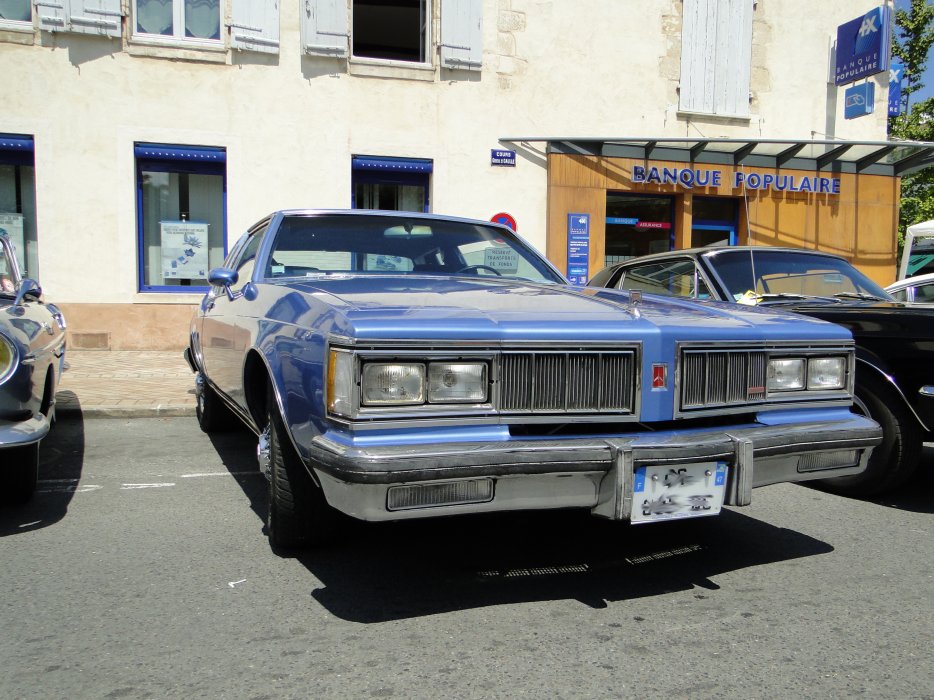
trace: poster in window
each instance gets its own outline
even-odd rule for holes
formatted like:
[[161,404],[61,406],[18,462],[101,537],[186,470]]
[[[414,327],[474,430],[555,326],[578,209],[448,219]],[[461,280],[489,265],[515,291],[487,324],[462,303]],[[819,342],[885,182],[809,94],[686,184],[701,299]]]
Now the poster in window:
[[208,263],[208,223],[180,221],[161,221],[160,225],[161,235],[162,269],[164,281],[175,279],[206,279]]
[[5,231],[15,248],[16,257],[21,274],[25,274],[25,252],[24,229],[24,218],[23,214],[15,213],[0,213],[0,231]]

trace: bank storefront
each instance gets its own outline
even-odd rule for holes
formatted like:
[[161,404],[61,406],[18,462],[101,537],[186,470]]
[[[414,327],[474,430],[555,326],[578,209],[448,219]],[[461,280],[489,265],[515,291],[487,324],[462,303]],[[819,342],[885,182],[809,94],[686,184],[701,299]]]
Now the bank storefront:
[[934,164],[934,143],[712,139],[691,141],[670,139],[577,139],[509,138],[502,141],[518,146],[546,141],[548,157],[548,211],[547,256],[577,283],[606,265],[645,254],[700,246],[745,244],[812,248],[842,255],[881,285],[895,280],[900,176]]

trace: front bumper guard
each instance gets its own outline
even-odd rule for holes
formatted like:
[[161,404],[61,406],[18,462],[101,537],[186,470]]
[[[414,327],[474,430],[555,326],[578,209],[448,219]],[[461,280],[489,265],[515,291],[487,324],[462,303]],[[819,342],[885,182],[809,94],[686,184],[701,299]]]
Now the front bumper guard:
[[[306,462],[324,489],[328,501],[342,511],[363,519],[378,520],[439,515],[437,511],[470,512],[550,507],[590,507],[594,515],[619,520],[628,519],[632,506],[632,484],[635,467],[721,460],[730,465],[725,504],[736,506],[750,505],[753,487],[862,473],[872,449],[882,441],[882,429],[869,418],[851,414],[846,419],[776,425],[753,424],[728,428],[644,433],[615,437],[521,440],[492,443],[456,443],[396,446],[356,446],[340,443],[324,435],[317,436],[307,448]],[[592,497],[583,496],[579,489],[572,499],[555,492],[553,499],[496,498],[491,504],[431,508],[409,513],[389,513],[385,506],[386,490],[395,485],[488,477],[500,480],[539,480],[556,476],[585,479],[596,485]],[[799,471],[800,456],[842,450],[856,450],[859,463],[842,467]]]

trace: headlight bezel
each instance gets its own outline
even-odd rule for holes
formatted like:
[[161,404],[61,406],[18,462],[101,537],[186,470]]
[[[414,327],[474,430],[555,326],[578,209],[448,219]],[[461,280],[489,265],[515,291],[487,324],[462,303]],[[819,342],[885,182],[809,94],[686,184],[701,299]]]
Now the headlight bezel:
[[4,333],[0,331],[0,385],[4,384],[16,371],[20,363],[19,349],[16,343]]
[[[417,351],[400,351],[355,348],[330,345],[328,349],[327,374],[325,380],[325,406],[330,417],[340,420],[355,420],[423,415],[427,416],[492,408],[492,353],[480,353]],[[439,368],[473,368],[482,386],[482,396],[476,391],[468,392],[463,396],[446,396],[444,390],[432,385],[432,374],[439,376]],[[422,390],[414,395],[379,400],[375,387],[368,384],[387,378],[394,368],[403,368],[418,374]]]
[[[766,375],[766,391],[769,396],[792,394],[798,392],[806,392],[810,394],[817,392],[836,392],[848,390],[849,378],[849,361],[847,356],[838,354],[810,355],[795,355],[769,356]],[[814,377],[815,368],[829,362],[837,363],[839,376],[836,382],[820,384]],[[783,387],[781,377],[773,374],[773,367],[784,366],[789,374],[795,370],[789,369],[796,364],[801,368],[797,372],[797,381],[791,380],[786,382]]]

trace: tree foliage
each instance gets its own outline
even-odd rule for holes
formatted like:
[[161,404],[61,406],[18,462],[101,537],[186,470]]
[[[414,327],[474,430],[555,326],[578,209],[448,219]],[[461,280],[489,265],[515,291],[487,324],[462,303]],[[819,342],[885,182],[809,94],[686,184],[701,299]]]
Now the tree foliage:
[[[934,142],[934,97],[911,105],[911,95],[924,87],[923,76],[931,46],[934,42],[934,5],[929,4],[928,0],[911,0],[908,9],[896,9],[892,51],[893,57],[904,65],[904,75],[902,91],[902,115],[889,118],[889,134],[892,139]],[[906,175],[902,178],[899,232],[901,239],[908,225],[934,218],[934,166]]]

